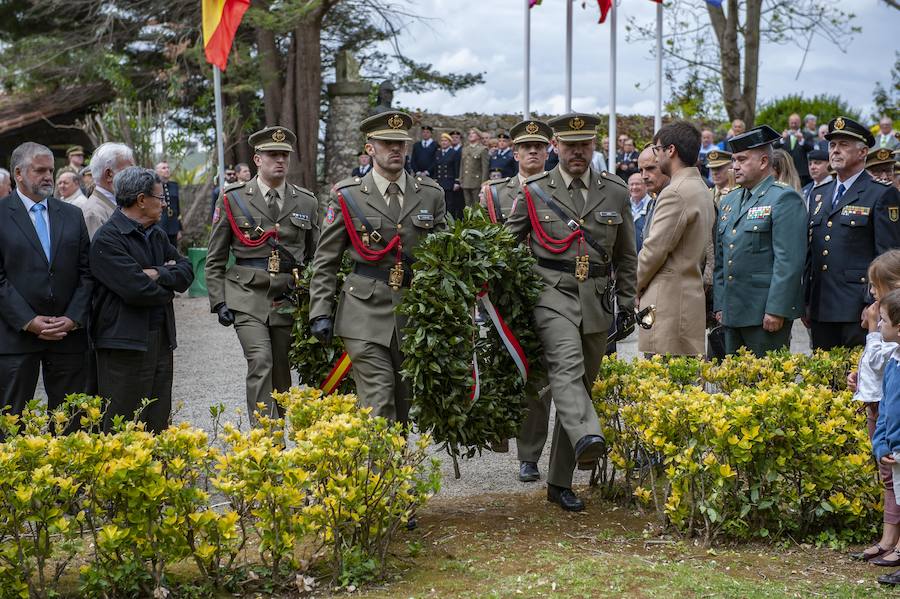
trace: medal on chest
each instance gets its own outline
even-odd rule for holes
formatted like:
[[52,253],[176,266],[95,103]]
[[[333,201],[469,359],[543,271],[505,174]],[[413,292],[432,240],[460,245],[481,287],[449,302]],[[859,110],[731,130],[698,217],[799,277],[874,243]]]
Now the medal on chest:
[[587,280],[589,273],[589,255],[587,254],[576,256],[575,263],[575,277],[579,282],[583,282]]

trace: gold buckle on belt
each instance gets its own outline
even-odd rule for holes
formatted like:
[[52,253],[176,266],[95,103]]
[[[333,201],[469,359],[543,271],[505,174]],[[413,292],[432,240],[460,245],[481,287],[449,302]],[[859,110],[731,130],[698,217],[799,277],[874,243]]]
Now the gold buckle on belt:
[[589,275],[589,256],[586,254],[581,256],[577,256],[575,260],[575,277],[580,282],[586,281]]
[[397,291],[402,287],[404,275],[404,270],[401,263],[397,262],[389,271],[388,285],[395,291]]
[[278,274],[280,271],[280,256],[278,250],[273,249],[268,259],[268,265],[267,269],[270,274]]

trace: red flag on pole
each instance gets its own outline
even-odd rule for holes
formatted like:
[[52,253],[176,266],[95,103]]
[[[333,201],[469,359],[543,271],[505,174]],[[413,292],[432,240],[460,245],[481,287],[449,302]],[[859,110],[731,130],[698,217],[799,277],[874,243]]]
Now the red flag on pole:
[[205,54],[208,62],[218,67],[221,71],[225,70],[228,58],[237,29],[243,16],[250,4],[250,0],[202,0],[202,24]]
[[598,0],[598,4],[600,11],[600,16],[599,23],[604,23],[606,19],[608,14],[612,7],[612,0]]

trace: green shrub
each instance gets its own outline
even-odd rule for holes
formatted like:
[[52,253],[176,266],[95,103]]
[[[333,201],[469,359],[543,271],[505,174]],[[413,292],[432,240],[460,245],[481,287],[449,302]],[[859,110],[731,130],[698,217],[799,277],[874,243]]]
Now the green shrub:
[[864,124],[861,114],[838,96],[825,94],[815,96],[808,98],[798,94],[794,94],[762,103],[758,108],[755,121],[757,126],[767,124],[780,133],[787,128],[789,116],[793,113],[799,114],[802,120],[807,114],[816,114],[818,125],[825,124],[831,119],[840,116],[849,117]]

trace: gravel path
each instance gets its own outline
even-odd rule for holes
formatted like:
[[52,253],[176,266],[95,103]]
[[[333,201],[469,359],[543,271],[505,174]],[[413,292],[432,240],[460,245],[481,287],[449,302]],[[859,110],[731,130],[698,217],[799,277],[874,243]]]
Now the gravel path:
[[[227,408],[221,421],[247,424],[244,381],[246,366],[239,343],[233,328],[222,327],[210,312],[207,297],[191,298],[182,294],[175,299],[178,346],[175,352],[175,363],[173,393],[174,421],[185,421],[202,428],[211,429],[212,423],[209,408],[222,404]],[[447,454],[434,447],[434,455],[441,460],[443,477],[441,497],[457,497],[490,493],[531,493],[539,487],[533,483],[521,483],[517,481],[518,468],[515,441],[511,440],[509,453],[486,452],[470,460],[460,460],[461,479],[454,479],[452,462]],[[808,334],[798,320],[794,326],[792,348],[794,352],[809,352]],[[633,335],[618,345],[619,356],[631,359],[637,354],[637,336]],[[538,465],[543,475],[548,471],[549,440]],[[575,471],[575,485],[588,484],[589,472]],[[36,395],[44,398],[43,385],[39,383]],[[551,416],[550,431],[554,424]]]

